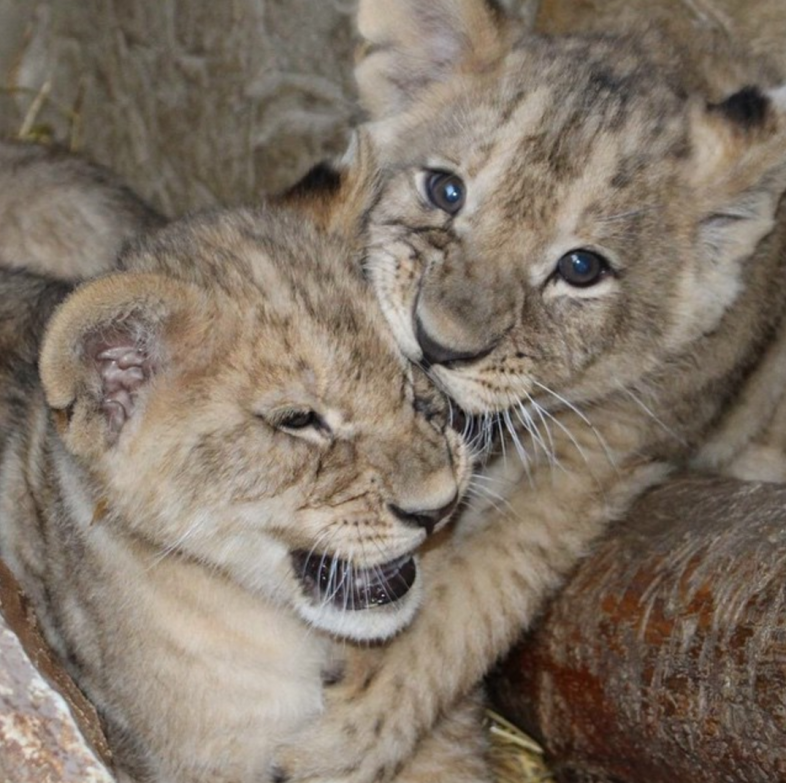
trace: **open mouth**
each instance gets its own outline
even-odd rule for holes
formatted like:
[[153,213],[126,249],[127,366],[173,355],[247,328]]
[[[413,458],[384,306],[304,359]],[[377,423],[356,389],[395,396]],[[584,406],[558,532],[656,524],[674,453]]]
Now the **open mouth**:
[[293,564],[307,595],[322,603],[330,603],[344,610],[363,610],[392,603],[399,600],[410,590],[416,579],[417,569],[414,559],[409,555],[366,569],[358,568],[347,562],[327,555],[297,551],[292,554]]

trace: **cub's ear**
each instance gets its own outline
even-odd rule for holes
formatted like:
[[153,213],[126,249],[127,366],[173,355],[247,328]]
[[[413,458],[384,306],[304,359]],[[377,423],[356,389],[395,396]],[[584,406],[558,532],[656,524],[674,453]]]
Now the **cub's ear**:
[[700,238],[709,258],[715,266],[739,262],[752,254],[758,244],[774,227],[776,211],[786,188],[786,87],[768,93],[748,86],[720,103],[698,107],[694,113],[691,131],[694,154],[691,168],[692,186],[702,218],[699,228]]
[[290,189],[279,196],[279,201],[309,215],[317,225],[354,243],[358,241],[368,209],[373,205],[378,191],[380,173],[372,140],[368,132],[361,127],[353,132],[349,148],[342,158],[334,162],[319,163]]
[[341,189],[333,199],[326,228],[352,242],[356,242],[360,236],[369,210],[376,201],[381,178],[376,152],[370,134],[361,128],[354,131],[348,149],[338,164],[341,178]]
[[48,327],[40,354],[40,374],[47,401],[55,413],[55,418],[66,445],[79,456],[96,456],[115,443],[128,422],[138,417],[146,399],[152,379],[174,359],[167,343],[175,322],[194,305],[190,301],[194,295],[187,286],[157,274],[121,274],[107,276],[81,286],[57,310]]
[[687,167],[693,208],[697,216],[696,237],[698,243],[696,261],[687,280],[686,294],[691,304],[684,309],[692,319],[691,335],[706,333],[716,327],[723,315],[739,295],[745,276],[745,261],[753,255],[758,245],[774,229],[777,212],[786,184],[786,91],[765,93],[753,88],[745,88],[718,104],[695,106],[691,117],[692,153]]
[[355,71],[362,102],[373,120],[403,112],[423,91],[436,82],[443,82],[458,74],[483,72],[497,62],[504,53],[506,40],[513,22],[505,18],[495,0],[360,0],[357,19],[359,32],[364,41]]

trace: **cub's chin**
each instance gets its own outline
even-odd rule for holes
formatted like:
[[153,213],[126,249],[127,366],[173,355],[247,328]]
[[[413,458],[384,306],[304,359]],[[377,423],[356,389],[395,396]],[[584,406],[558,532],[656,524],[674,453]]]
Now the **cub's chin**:
[[394,560],[366,568],[360,568],[340,559],[325,554],[296,551],[291,556],[293,567],[301,588],[301,595],[296,604],[297,610],[308,623],[335,636],[361,641],[383,640],[399,632],[412,621],[419,605],[422,591],[421,580],[417,579],[417,561],[413,555],[405,555]]

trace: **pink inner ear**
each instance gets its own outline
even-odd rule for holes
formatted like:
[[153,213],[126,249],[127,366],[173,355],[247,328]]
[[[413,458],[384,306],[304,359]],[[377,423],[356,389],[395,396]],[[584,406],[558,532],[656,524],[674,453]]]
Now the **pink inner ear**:
[[95,353],[95,358],[102,382],[102,397],[101,406],[106,415],[110,433],[115,435],[119,433],[125,423],[133,414],[138,391],[149,379],[151,372],[151,363],[148,355],[137,346],[132,344],[125,344],[100,349]]

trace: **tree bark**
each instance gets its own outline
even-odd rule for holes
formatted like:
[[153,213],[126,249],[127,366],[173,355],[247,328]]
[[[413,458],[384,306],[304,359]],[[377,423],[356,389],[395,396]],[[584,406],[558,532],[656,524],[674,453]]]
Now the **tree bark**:
[[786,486],[694,477],[672,481],[648,494],[580,566],[537,626],[493,675],[490,682],[494,701],[503,713],[543,743],[559,781],[605,781],[661,783],[775,783],[786,778]]

